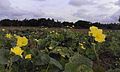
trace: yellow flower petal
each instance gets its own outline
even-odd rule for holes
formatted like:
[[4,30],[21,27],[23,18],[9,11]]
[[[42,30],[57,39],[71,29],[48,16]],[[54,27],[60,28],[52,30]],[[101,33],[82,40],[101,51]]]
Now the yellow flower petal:
[[102,42],[106,41],[105,40],[105,35],[104,34],[100,34],[95,37],[95,41]]
[[27,54],[25,57],[25,59],[31,59],[32,54],[31,56],[31,54]]
[[103,33],[103,30],[101,29],[96,28],[98,27],[92,26],[90,28],[89,35],[94,37],[95,39],[95,41],[102,42],[106,41],[105,40],[105,36],[106,37]]
[[28,39],[25,37],[23,37],[17,36],[17,46],[22,47],[27,45],[28,43]]
[[16,46],[16,47],[11,48],[11,52],[15,53],[14,54],[19,56],[22,57],[22,53],[25,51],[23,50],[19,47]]
[[11,39],[12,37],[12,35],[10,34],[6,34],[5,37]]

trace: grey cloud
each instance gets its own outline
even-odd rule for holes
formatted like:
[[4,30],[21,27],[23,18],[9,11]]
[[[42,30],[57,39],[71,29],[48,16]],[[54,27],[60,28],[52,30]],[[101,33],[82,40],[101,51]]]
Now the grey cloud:
[[9,1],[7,0],[1,0],[0,3],[0,15],[3,15],[1,16],[6,15],[7,15],[12,12],[13,8],[10,7],[11,5]]
[[95,7],[100,11],[106,12],[112,9],[112,7],[105,7],[108,5],[104,4],[102,4]]
[[116,22],[118,22],[118,21],[120,14],[120,9],[112,15],[109,17]]
[[0,10],[4,10],[9,9],[11,4],[10,3],[8,0],[1,0],[0,3]]
[[11,6],[11,2],[10,4],[9,0],[1,0],[0,3],[0,19],[7,18],[15,19],[15,18],[19,19],[30,18],[31,17],[32,18],[36,18],[41,17],[45,15],[40,9],[39,12],[40,13],[33,12],[22,10],[18,8],[12,8]]
[[73,16],[84,18],[88,17],[88,10],[86,9],[80,9],[75,13],[74,12]]
[[41,17],[45,15],[44,13],[39,11],[39,13],[32,12],[21,10],[14,10],[10,12],[9,11],[8,15],[5,15],[9,17],[8,18],[14,19],[18,18],[16,19],[20,19],[29,18],[27,19],[32,18],[37,18]]
[[89,9],[80,9],[75,13],[74,12],[73,16],[84,20],[88,20],[93,22],[102,21],[102,20],[107,18],[105,17],[110,15],[109,14],[105,14],[107,13],[97,11],[93,12]]
[[69,4],[74,6],[78,6],[87,5],[92,5],[96,3],[92,0],[70,0]]
[[120,0],[116,1],[118,2],[115,2],[115,6],[116,5],[120,6]]
[[35,1],[47,1],[45,0],[32,0]]
[[62,17],[52,17],[56,20],[64,21],[65,19]]

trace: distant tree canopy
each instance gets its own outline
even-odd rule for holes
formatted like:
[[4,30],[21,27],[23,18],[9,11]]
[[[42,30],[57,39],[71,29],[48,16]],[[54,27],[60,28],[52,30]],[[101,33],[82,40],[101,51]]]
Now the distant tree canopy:
[[[120,24],[118,23],[103,24],[102,24],[98,22],[93,23],[88,21],[79,20],[76,22],[75,23],[71,22],[65,22],[67,21],[61,22],[57,20],[56,22],[54,19],[47,18],[49,19],[43,18],[39,18],[41,19],[31,19],[27,20],[29,19],[20,20],[16,20],[4,19],[0,21],[0,26],[22,26],[37,27],[50,27],[48,28],[52,27],[65,28],[69,28],[84,29],[88,29],[89,27],[94,25],[95,26],[100,27],[98,28],[108,29],[117,30],[115,29],[120,29]],[[120,17],[118,21],[120,22]]]

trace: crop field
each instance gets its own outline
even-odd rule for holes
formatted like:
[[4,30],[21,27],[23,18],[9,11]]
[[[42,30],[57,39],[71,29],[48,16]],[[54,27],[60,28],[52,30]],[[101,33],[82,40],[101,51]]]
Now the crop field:
[[92,26],[88,29],[76,29],[54,28],[26,27],[0,27],[0,72],[120,72],[120,31],[118,30],[104,30],[94,26]]

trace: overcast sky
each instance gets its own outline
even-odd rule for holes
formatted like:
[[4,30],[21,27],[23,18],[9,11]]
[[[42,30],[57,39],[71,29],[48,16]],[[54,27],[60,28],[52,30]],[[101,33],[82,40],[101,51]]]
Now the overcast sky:
[[34,18],[53,18],[62,21],[70,21],[74,22],[78,20],[87,20],[93,22],[97,22],[95,21],[102,22],[117,22],[120,15],[120,0],[0,0],[0,19],[8,18],[13,19],[20,19],[29,18],[27,19]]

